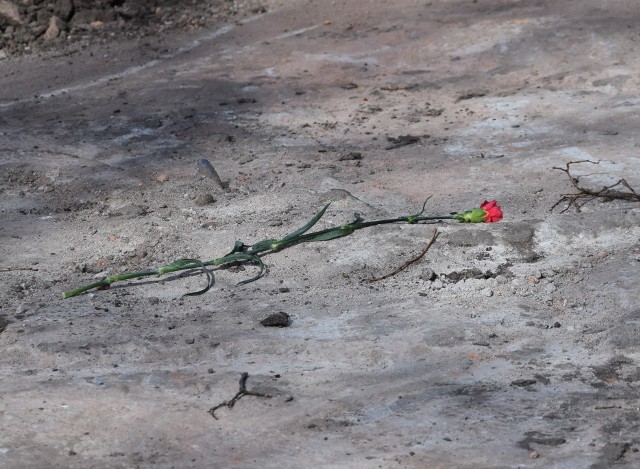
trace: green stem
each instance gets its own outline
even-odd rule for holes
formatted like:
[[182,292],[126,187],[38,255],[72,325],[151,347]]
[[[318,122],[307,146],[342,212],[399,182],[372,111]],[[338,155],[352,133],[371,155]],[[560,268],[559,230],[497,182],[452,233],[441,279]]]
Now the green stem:
[[119,281],[142,277],[160,274],[160,269],[138,272],[116,275],[106,277],[99,281],[73,290],[68,291],[63,293],[63,298],[69,298],[80,294],[86,291],[96,288],[108,288],[111,284]]
[[[398,223],[403,222],[413,224],[422,221],[431,221],[445,219],[453,219],[455,216],[437,216],[431,217],[410,216],[406,217],[401,217],[390,219],[384,219],[365,222],[356,222],[339,226],[301,235],[295,238],[284,241],[275,242],[275,249],[280,250],[293,245],[305,242],[323,241],[329,239],[323,239],[323,235],[327,235],[333,233],[337,234],[333,238],[346,236],[357,230],[377,225]],[[267,249],[261,249],[259,252],[265,251]]]
[[303,227],[286,236],[280,240],[271,239],[261,241],[251,246],[246,246],[242,243],[236,243],[236,247],[228,254],[216,259],[204,262],[194,259],[182,259],[156,269],[110,276],[104,278],[99,281],[63,293],[63,298],[69,298],[93,289],[107,288],[115,282],[149,276],[166,274],[184,270],[197,269],[203,269],[209,280],[206,288],[193,294],[201,294],[209,290],[212,285],[210,274],[204,267],[209,266],[219,267],[227,263],[241,261],[250,261],[260,266],[260,273],[255,277],[240,283],[241,284],[251,282],[261,277],[265,271],[265,267],[258,254],[270,251],[278,251],[294,245],[306,242],[325,241],[349,235],[357,230],[377,225],[399,223],[407,223],[412,224],[422,221],[428,221],[448,219],[454,219],[455,215],[424,217],[419,214],[409,216],[363,222],[358,215],[356,222],[309,233],[305,231],[317,222],[327,209],[328,204],[309,222]]

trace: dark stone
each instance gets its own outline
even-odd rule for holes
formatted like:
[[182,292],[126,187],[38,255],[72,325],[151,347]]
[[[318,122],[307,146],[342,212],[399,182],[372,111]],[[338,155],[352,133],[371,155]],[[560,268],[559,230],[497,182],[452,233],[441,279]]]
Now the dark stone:
[[520,387],[524,387],[532,385],[537,383],[537,379],[519,379],[511,382],[511,385]]
[[492,272],[488,271],[484,273],[480,270],[476,268],[459,271],[453,271],[450,273],[445,275],[447,279],[453,282],[457,282],[462,280],[471,279],[486,279],[496,277]]
[[282,312],[278,312],[270,315],[264,319],[260,322],[263,326],[268,327],[288,327],[290,324],[290,316],[286,313]]
[[70,20],[73,15],[75,9],[74,4],[72,0],[56,0],[53,6],[53,14],[58,17],[65,22]]
[[517,446],[530,451],[534,449],[531,445],[532,444],[551,446],[559,446],[565,443],[566,439],[562,437],[552,437],[541,433],[536,431],[533,431],[525,433],[525,438],[517,442]]
[[202,194],[196,197],[195,202],[196,206],[204,206],[215,203],[216,199],[212,195],[207,193],[208,194]]
[[[391,143],[384,149],[389,150],[413,144],[419,142],[422,136],[407,135],[402,135],[395,138],[389,137],[386,139]],[[424,136],[427,138],[429,136]]]
[[361,160],[363,157],[362,153],[354,151],[345,154],[339,157],[339,161],[356,160]]

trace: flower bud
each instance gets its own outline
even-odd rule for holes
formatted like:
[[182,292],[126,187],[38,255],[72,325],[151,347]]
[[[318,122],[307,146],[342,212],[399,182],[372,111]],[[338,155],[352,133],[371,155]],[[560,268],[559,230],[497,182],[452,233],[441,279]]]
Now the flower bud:
[[464,223],[481,223],[485,222],[486,213],[483,209],[477,208],[476,209],[470,210],[456,215],[454,218]]

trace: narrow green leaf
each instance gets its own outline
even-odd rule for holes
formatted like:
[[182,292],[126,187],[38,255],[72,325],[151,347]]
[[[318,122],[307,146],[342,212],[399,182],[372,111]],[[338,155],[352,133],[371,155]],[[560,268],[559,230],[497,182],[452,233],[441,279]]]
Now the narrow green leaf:
[[260,269],[259,273],[255,276],[249,279],[240,282],[235,285],[238,286],[250,283],[259,279],[263,276],[266,271],[266,267],[265,265],[260,258],[256,256],[254,261],[253,261],[255,265],[258,265]]
[[285,236],[281,241],[285,242],[293,239],[305,233],[315,225],[322,217],[330,205],[330,203],[328,203],[310,220],[305,225],[298,229]]
[[215,260],[215,265],[220,266],[231,262],[242,261],[249,261],[258,266],[260,269],[258,274],[250,279],[239,282],[236,286],[242,285],[257,280],[263,276],[266,270],[266,267],[262,260],[259,256],[248,253],[234,253]]
[[429,196],[425,201],[420,212],[416,214],[412,215],[406,217],[406,222],[410,224],[413,224],[420,220],[420,219],[422,215],[425,211],[426,205],[432,196]]
[[207,279],[207,285],[204,289],[194,292],[190,292],[183,295],[184,296],[198,296],[203,294],[207,292],[213,285],[213,277],[210,271],[206,267],[203,262],[197,259],[181,259],[169,265],[173,265],[183,267],[189,266],[191,264],[201,268]]

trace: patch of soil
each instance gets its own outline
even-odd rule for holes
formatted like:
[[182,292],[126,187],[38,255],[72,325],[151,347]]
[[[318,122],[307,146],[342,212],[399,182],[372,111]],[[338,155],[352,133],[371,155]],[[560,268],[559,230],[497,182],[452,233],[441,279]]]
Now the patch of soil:
[[42,0],[0,0],[0,59],[12,56],[45,52],[75,45],[86,47],[92,44],[103,43],[117,39],[133,39],[199,29],[230,20],[236,20],[249,15],[267,12],[264,0],[218,0],[177,2],[168,0],[149,1],[143,0],[56,0],[46,2]]

